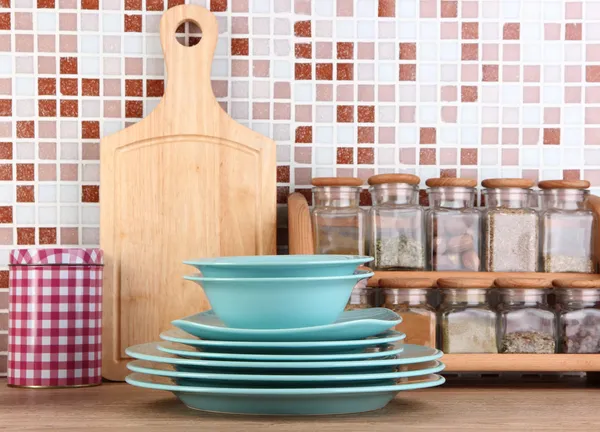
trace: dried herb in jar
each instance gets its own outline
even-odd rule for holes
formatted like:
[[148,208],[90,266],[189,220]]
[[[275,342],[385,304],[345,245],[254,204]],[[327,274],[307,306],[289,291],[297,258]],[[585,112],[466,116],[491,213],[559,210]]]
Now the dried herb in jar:
[[564,353],[583,354],[590,353],[600,353],[600,310],[587,309],[585,310],[570,312],[563,316],[562,321],[562,330],[561,351]]
[[554,335],[550,334],[533,331],[516,331],[514,332],[506,333],[502,340],[501,353],[521,353],[544,354],[548,354],[555,353],[556,344]]
[[497,353],[496,324],[495,312],[489,311],[472,309],[459,312],[453,312],[447,315],[443,321],[442,326],[442,350],[446,353]]
[[582,256],[571,256],[548,253],[543,258],[544,272],[569,272],[594,273],[594,263],[590,257]]
[[422,242],[414,238],[403,235],[376,240],[374,260],[375,267],[379,269],[420,270],[424,269],[425,265],[425,259],[424,248]]

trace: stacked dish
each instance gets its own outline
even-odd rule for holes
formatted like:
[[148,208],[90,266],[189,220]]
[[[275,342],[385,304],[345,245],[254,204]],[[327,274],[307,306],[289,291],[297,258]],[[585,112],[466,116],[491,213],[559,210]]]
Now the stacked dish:
[[369,262],[373,258],[339,255],[297,255],[286,256],[229,257],[185,262],[201,270],[201,275],[186,277],[204,288],[213,310],[173,321],[175,328],[160,334],[162,341],[129,347],[125,352],[136,359],[127,366],[133,372],[126,381],[134,386],[171,391],[189,407],[200,410],[243,414],[336,414],[362,412],[382,408],[400,391],[438,386],[445,380],[438,374],[445,366],[437,360],[443,355],[439,350],[422,346],[403,344],[404,334],[390,329],[402,321],[397,314],[385,308],[378,308],[343,312],[355,283],[374,275],[369,271],[355,271],[357,266]]

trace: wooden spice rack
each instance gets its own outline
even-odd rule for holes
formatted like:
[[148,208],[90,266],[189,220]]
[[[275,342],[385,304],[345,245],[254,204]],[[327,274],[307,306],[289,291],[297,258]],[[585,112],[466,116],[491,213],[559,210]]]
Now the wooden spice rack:
[[[600,354],[446,354],[443,358],[447,372],[593,372],[600,373]],[[312,238],[312,227],[308,203],[303,195],[295,193],[290,195],[288,203],[288,223],[290,254],[314,254],[314,244]],[[529,277],[542,278],[550,281],[556,279],[565,278],[600,279],[600,274],[546,273],[464,272],[439,272],[425,271],[421,272],[393,271],[376,271],[373,278],[377,280],[383,277],[404,277],[409,278],[422,277],[436,279],[447,277],[475,277],[490,281],[500,277]],[[591,194],[588,198],[588,204],[600,221],[600,197]],[[593,258],[595,263],[600,262],[600,232],[595,239],[595,250],[597,255]]]

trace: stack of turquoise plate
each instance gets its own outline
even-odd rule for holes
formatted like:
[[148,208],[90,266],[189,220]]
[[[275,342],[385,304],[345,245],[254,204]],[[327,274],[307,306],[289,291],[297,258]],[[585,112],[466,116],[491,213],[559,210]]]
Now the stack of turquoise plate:
[[382,408],[401,391],[440,386],[445,380],[438,374],[445,367],[439,360],[443,354],[437,349],[403,343],[404,334],[391,329],[401,322],[401,317],[384,307],[343,312],[355,283],[374,275],[368,271],[356,271],[357,266],[372,261],[370,257],[339,255],[296,255],[286,256],[229,257],[185,262],[200,270],[200,275],[185,277],[203,287],[213,309],[173,321],[174,328],[160,334],[162,341],[129,347],[125,353],[136,359],[127,365],[132,372],[125,380],[134,386],[171,391],[190,408],[207,411],[244,414],[276,414],[299,415],[357,413]]

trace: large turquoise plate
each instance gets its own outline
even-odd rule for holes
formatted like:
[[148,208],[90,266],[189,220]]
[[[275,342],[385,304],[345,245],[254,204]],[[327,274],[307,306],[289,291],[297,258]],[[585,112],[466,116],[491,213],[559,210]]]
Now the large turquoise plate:
[[439,386],[445,382],[444,378],[435,374],[422,377],[415,377],[396,384],[377,386],[352,386],[297,388],[248,388],[209,386],[179,385],[177,379],[134,373],[126,377],[127,382],[132,385],[150,389],[171,391],[189,408],[205,411],[236,414],[273,415],[318,415],[355,413],[376,410],[385,406],[401,391],[414,390]]
[[370,337],[385,331],[395,326],[401,322],[400,316],[391,310],[384,308],[371,308],[362,310],[344,311],[333,324],[309,327],[278,329],[254,329],[232,328],[228,327],[211,311],[202,312],[191,316],[173,321],[172,324],[190,334],[203,339],[238,341],[335,341],[359,339]]
[[332,341],[298,341],[294,342],[278,341],[271,342],[257,341],[226,341],[202,339],[187,333],[180,329],[170,329],[160,334],[160,339],[196,347],[208,352],[250,353],[265,354],[311,354],[334,353],[348,353],[361,351],[365,348],[394,343],[403,340],[406,335],[400,332],[390,330],[368,338],[352,340]]
[[234,353],[206,352],[200,348],[196,348],[186,345],[169,342],[160,342],[156,344],[158,350],[185,358],[201,358],[222,360],[247,361],[320,361],[343,360],[351,360],[372,359],[397,355],[402,352],[403,348],[402,343],[390,344],[364,348],[363,350],[353,353],[298,354],[256,354]]

